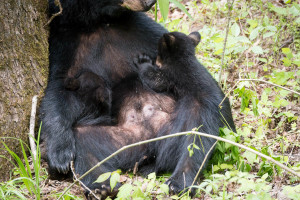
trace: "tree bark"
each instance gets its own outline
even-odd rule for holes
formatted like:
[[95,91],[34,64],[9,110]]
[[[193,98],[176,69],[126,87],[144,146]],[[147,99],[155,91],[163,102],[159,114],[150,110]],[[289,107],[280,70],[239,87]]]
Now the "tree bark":
[[0,135],[1,139],[0,148],[0,155],[7,157],[6,159],[0,157],[0,180],[5,180],[9,178],[9,172],[12,167],[9,161],[12,159],[4,149],[3,142],[16,153],[21,156],[20,145],[18,140],[6,138],[11,137],[21,139],[28,143],[29,122],[31,109],[31,100],[34,95],[41,95],[46,84],[48,69],[48,34],[47,27],[44,27],[47,22],[47,0],[0,0]]

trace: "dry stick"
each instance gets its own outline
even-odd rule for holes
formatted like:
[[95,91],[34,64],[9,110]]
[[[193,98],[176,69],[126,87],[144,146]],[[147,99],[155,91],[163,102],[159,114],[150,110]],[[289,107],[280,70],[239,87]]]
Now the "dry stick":
[[96,194],[93,193],[92,190],[91,190],[83,183],[78,179],[76,173],[75,172],[74,163],[75,162],[71,161],[71,167],[70,167],[74,177],[75,181],[77,181],[87,190],[97,199],[99,200],[101,199],[97,197]]
[[138,146],[149,143],[166,139],[191,134],[199,135],[200,136],[207,137],[215,139],[219,141],[222,141],[233,145],[244,149],[253,153],[261,157],[262,157],[271,162],[291,173],[296,176],[300,177],[300,174],[291,169],[290,169],[284,165],[270,157],[263,154],[241,144],[236,143],[231,141],[217,136],[199,132],[195,131],[185,131],[187,132],[182,132],[164,136],[143,141],[124,146],[115,152],[98,163],[80,177],[65,190],[57,200],[61,199],[63,196],[77,181],[82,179],[95,169],[100,166],[105,162],[122,152],[128,149],[133,147]]
[[60,7],[59,8],[59,12],[56,13],[52,15],[48,22],[44,25],[44,27],[50,24],[54,18],[62,14],[63,9],[61,4],[60,0],[55,0],[56,6]]
[[263,80],[259,79],[240,79],[240,81],[257,81],[262,82],[275,86],[291,92],[296,94],[300,96],[300,93],[296,91],[290,89],[276,84]]
[[34,139],[35,138],[34,134],[35,120],[36,115],[37,101],[37,97],[39,96],[35,95],[32,99],[32,107],[30,120],[29,135],[29,139],[31,151],[33,155],[34,158],[36,158],[37,147],[36,146]]
[[[235,0],[232,0],[232,2],[230,6],[228,7],[229,11],[228,9],[228,14],[227,18],[228,20],[227,22],[226,33],[223,49],[222,56],[221,65],[219,73],[219,85],[221,88],[222,84],[221,77],[222,77],[224,65],[225,49],[226,49],[227,41],[229,30],[231,15],[231,11],[233,4]],[[229,0],[227,2],[228,4]]]
[[[210,153],[214,148],[218,141],[216,141],[206,154],[206,155],[197,173],[191,185],[192,186],[194,185],[197,179],[200,174],[201,171],[204,166],[204,164],[208,158],[208,157]],[[190,193],[191,189],[191,187],[189,190]]]
[[290,89],[276,84],[263,80],[259,79],[239,79],[233,87],[228,91],[223,99],[219,105],[220,108],[221,106],[224,101],[235,87],[236,87],[239,82],[244,81],[255,81],[262,82],[278,87],[291,92],[300,96],[300,93],[296,91]]

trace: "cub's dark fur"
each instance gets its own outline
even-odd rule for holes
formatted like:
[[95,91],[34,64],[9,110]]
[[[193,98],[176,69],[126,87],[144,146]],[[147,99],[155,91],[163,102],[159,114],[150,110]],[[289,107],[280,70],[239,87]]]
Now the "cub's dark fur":
[[[226,98],[220,109],[219,104],[223,101],[224,95],[217,83],[201,63],[200,64],[195,56],[195,48],[200,41],[201,37],[198,32],[194,32],[189,35],[177,32],[165,33],[159,41],[158,50],[158,54],[155,64],[147,55],[141,55],[136,61],[136,65],[138,69],[140,78],[145,85],[159,93],[165,93],[172,94],[176,100],[174,112],[178,115],[173,115],[171,120],[160,130],[158,136],[179,132],[184,130],[191,130],[196,127],[200,127],[198,131],[218,136],[220,127],[228,126],[235,132],[235,127],[233,121],[229,102]],[[188,154],[187,147],[193,142],[194,136],[174,138],[162,141],[156,143],[156,170],[160,171],[172,169],[173,173],[170,179],[170,186],[176,193],[184,189],[182,183],[185,182],[186,186],[190,186],[206,154],[215,141],[213,139],[201,137],[201,142],[197,136],[195,142],[200,147],[204,147],[202,151],[195,150],[195,154],[190,158]]]

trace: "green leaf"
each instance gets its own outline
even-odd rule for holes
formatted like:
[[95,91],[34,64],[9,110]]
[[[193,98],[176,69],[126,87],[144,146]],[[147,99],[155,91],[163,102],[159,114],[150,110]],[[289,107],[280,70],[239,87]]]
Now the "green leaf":
[[233,169],[233,165],[224,163],[220,165],[220,168],[223,169]]
[[196,150],[200,150],[200,148],[195,144],[193,144],[193,148],[198,149]]
[[300,59],[298,60],[294,60],[293,63],[299,67],[300,67]]
[[257,27],[258,23],[258,21],[250,19],[248,19],[247,22],[250,26],[250,29],[255,28]]
[[293,57],[292,51],[288,48],[282,48],[282,53],[283,53],[288,57],[286,58],[292,59]]
[[141,190],[140,188],[136,188],[132,195],[132,199],[137,200],[141,199],[141,200],[145,199],[145,195],[144,194]]
[[156,184],[154,180],[154,179],[148,183],[147,186],[146,191],[149,192],[150,192],[155,188]]
[[174,3],[177,7],[183,11],[190,19],[194,19],[193,18],[182,4],[176,0],[170,0],[170,2]]
[[189,149],[189,157],[192,157],[194,153],[193,149]]
[[231,28],[231,31],[232,35],[236,37],[239,36],[240,32],[240,28],[237,23],[234,23]]
[[234,146],[233,146],[231,150],[232,154],[232,156],[235,160],[239,160],[240,152],[238,147]]
[[266,63],[268,62],[268,60],[264,58],[258,58],[259,61]]
[[154,171],[152,174],[151,172],[148,176],[148,180],[149,179],[151,180],[156,179],[156,175]]
[[111,173],[112,172],[106,172],[108,173],[101,174],[94,183],[100,183],[105,181],[110,177]]
[[271,78],[271,81],[276,84],[281,85],[285,85],[289,79],[293,77],[294,73],[295,72],[275,72],[274,74],[274,78]]
[[280,15],[284,15],[284,16],[288,14],[287,11],[287,9],[286,8],[273,6],[271,9],[272,10],[275,12]]
[[247,37],[243,36],[239,36],[238,38],[237,36],[237,40],[240,42],[244,43],[251,44],[251,42]]
[[283,61],[283,65],[287,67],[291,66],[292,62],[291,60],[287,58],[283,58],[282,61]]
[[299,184],[295,186],[284,186],[283,189],[284,194],[288,196],[286,197],[288,197],[295,200],[299,199],[300,184]]
[[168,195],[169,193],[169,186],[165,184],[161,184],[160,187],[161,191]]
[[270,37],[276,34],[274,33],[276,32],[268,32],[263,35],[263,39]]
[[259,116],[258,107],[257,108],[258,99],[256,97],[252,97],[251,102],[252,100],[253,112],[255,116]]
[[267,15],[263,17],[265,18],[263,19],[264,23],[265,26],[269,24],[269,19]]
[[120,174],[116,172],[113,172],[110,179],[110,182],[111,192],[119,181],[120,183]]
[[262,180],[266,180],[268,177],[269,176],[267,172],[266,174],[264,174],[261,178]]
[[274,26],[266,26],[265,29],[268,30],[272,32],[276,32],[277,30],[278,29]]
[[169,0],[159,0],[158,3],[160,10],[161,13],[164,21],[166,21],[168,17],[169,9]]
[[299,7],[296,7],[296,5],[293,6],[289,8],[289,13],[293,15],[295,17],[300,15],[300,11]]
[[252,153],[248,151],[245,151],[244,155],[243,153],[243,157],[247,159],[247,160],[251,165],[255,162],[257,161],[257,157],[256,154]]
[[263,54],[264,53],[262,48],[259,46],[253,46],[255,47],[251,47],[253,48],[251,49],[253,53],[258,54]]
[[216,38],[212,40],[216,43],[220,43],[224,41],[224,38],[220,37],[216,37]]
[[131,196],[131,193],[133,189],[133,186],[130,184],[126,184],[122,185],[119,189],[119,193],[118,191],[117,197],[126,199],[126,198]]
[[287,54],[291,53],[291,52],[290,48],[282,48],[282,52],[285,54]]
[[251,40],[253,40],[258,37],[259,33],[260,33],[261,27],[259,27],[255,28],[255,29],[251,31],[249,38]]
[[219,54],[223,53],[223,48],[219,49],[214,52],[215,55],[219,55]]

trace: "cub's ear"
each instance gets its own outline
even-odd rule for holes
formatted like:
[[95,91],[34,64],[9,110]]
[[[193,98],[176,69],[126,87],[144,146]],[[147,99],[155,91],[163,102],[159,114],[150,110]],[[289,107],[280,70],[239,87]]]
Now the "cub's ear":
[[173,34],[168,33],[166,34],[164,34],[163,37],[163,43],[164,41],[163,45],[165,45],[167,47],[172,47],[174,44],[176,39],[175,36],[171,35]]
[[192,40],[195,46],[196,47],[199,43],[201,40],[201,34],[200,36],[199,32],[193,32],[188,35]]

